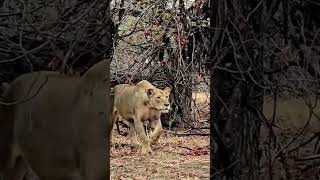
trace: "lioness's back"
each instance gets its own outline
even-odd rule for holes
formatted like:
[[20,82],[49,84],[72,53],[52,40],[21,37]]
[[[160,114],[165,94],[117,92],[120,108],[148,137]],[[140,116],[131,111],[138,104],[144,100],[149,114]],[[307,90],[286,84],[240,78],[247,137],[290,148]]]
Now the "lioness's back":
[[[113,89],[113,93],[117,102],[115,103],[123,103],[133,105],[137,104],[139,101],[144,99],[148,98],[146,93],[145,93],[144,89],[139,87],[126,84],[119,84],[121,85],[116,85]],[[136,100],[140,100],[138,101]]]
[[140,109],[144,107],[146,102],[147,100],[148,102],[148,97],[144,89],[139,87],[126,84],[119,84],[121,85],[117,85],[113,88],[114,100],[114,110],[116,110],[121,114],[123,118],[126,118],[131,119],[131,116],[135,115],[135,111],[138,107]]
[[[17,78],[11,83],[9,88],[12,88],[8,91],[14,92],[14,98],[21,98],[26,97],[24,98],[30,97],[30,101],[31,100],[39,98],[44,95],[47,96],[44,92],[48,93],[54,93],[56,97],[58,96],[62,96],[64,97],[74,93],[80,80],[72,77],[65,76],[56,72],[44,71],[38,71],[40,72],[29,73],[22,75]],[[52,99],[53,101],[58,100],[62,100],[51,97]],[[31,98],[31,96],[34,97],[35,98]]]
[[156,87],[146,80],[142,80],[138,83],[137,83],[136,87],[137,86],[144,89],[155,89]]
[[58,73],[45,71],[36,72],[25,74],[17,78],[10,86],[8,91],[12,93],[11,98],[12,101],[23,101],[16,106],[16,114],[23,116],[27,116],[27,114],[31,114],[35,119],[46,116],[49,114],[58,121],[67,115],[62,112],[66,112],[66,108],[75,106],[77,103],[77,96],[74,94],[77,93],[77,88],[79,88],[79,80],[75,78],[64,76]]

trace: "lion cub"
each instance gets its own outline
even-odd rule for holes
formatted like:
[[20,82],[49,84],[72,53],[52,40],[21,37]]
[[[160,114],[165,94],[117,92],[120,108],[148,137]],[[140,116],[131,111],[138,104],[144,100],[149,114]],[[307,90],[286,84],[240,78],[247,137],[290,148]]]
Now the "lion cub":
[[[119,115],[124,119],[128,121],[130,126],[129,137],[132,143],[136,147],[141,147],[141,154],[153,153],[150,145],[157,142],[160,136],[162,130],[162,126],[160,117],[161,113],[168,113],[170,109],[169,94],[170,96],[171,88],[167,87],[163,90],[157,88],[147,81],[146,80],[142,80],[134,86],[127,84],[120,84],[115,86],[111,91],[112,96],[113,100],[113,107],[111,119],[113,124],[114,124]],[[149,138],[146,134],[144,130],[144,121],[148,120],[150,121],[150,126],[155,129],[151,133]],[[136,132],[141,140],[141,146],[137,139]]]

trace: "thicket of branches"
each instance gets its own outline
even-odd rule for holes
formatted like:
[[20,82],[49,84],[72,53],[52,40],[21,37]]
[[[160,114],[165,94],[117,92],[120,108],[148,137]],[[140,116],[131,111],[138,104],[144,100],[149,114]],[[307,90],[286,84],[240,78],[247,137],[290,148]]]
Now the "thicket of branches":
[[[319,116],[314,112],[319,95],[320,69],[319,33],[320,29],[319,16],[320,4],[315,1],[231,1],[216,0],[218,1],[210,1],[211,17],[210,57],[211,79],[211,126],[213,130],[211,145],[212,150],[211,160],[214,179],[278,179],[281,173],[283,179],[317,178],[319,163],[319,155],[314,156],[309,154],[309,158],[302,158],[299,152],[306,136],[308,123],[312,116],[320,122]],[[281,136],[276,120],[276,111],[272,119],[266,119],[262,112],[263,102],[265,96],[275,97],[274,111],[280,97],[292,98],[297,97],[303,97],[311,115],[305,119],[301,117],[295,117],[287,121],[293,121],[298,119],[306,125],[292,137]],[[261,139],[261,127],[266,128],[265,139]],[[312,169],[311,176],[303,173],[308,169]],[[282,168],[277,167],[275,162],[280,162]],[[292,150],[296,144],[298,148]]]
[[103,0],[85,1],[81,0],[67,1],[39,1],[33,0],[29,1],[9,0],[4,0],[0,2],[0,63],[0,83],[5,82],[10,82],[16,77],[26,72],[42,70],[51,70],[69,74],[81,74],[93,64],[103,58],[103,56],[111,54],[110,47],[112,47],[111,38],[113,27],[111,19],[108,0]]
[[[265,118],[262,112],[264,96],[279,97],[303,97],[311,114],[319,118],[313,111],[319,95],[320,59],[320,3],[313,0],[299,1],[276,0],[264,1],[253,0],[245,1],[218,0],[214,1],[198,0],[190,2],[185,0],[157,1],[138,0],[134,1],[117,0],[111,3],[109,12],[109,1],[96,0],[92,1],[75,0],[71,1],[35,1],[2,0],[0,4],[0,82],[9,82],[22,73],[46,69],[71,74],[80,74],[105,55],[111,55],[110,46],[115,48],[112,64],[113,83],[134,83],[145,78],[161,88],[168,85],[173,87],[172,99],[174,111],[169,117],[172,121],[183,122],[192,126],[192,120],[189,115],[191,111],[191,93],[198,85],[196,79],[206,78],[210,70],[211,102],[212,153],[212,171],[215,179],[272,179],[272,175],[277,169],[273,167],[275,161],[279,161],[284,170],[284,179],[292,179],[299,175],[304,176],[302,172],[308,169],[318,168],[320,163],[318,154],[312,154],[306,158],[302,158],[298,151],[303,144],[299,142],[304,138],[306,129],[302,129],[292,138],[281,137],[275,132],[276,122]],[[267,144],[261,144],[260,133],[261,125],[267,129]],[[298,159],[304,163],[305,167],[295,166],[289,163]],[[115,26],[111,21],[111,13]],[[294,143],[299,148],[293,148]],[[264,164],[259,160],[264,158]]]
[[[300,155],[292,154],[291,148],[308,138],[306,127],[300,131],[293,137],[284,137],[274,131],[277,126],[275,111],[272,119],[267,119],[262,112],[264,97],[268,96],[274,99],[276,107],[280,97],[284,99],[302,97],[313,116],[318,117],[313,110],[316,105],[319,94],[320,57],[319,40],[319,3],[312,1],[224,1],[220,0],[212,1],[199,0],[191,1],[120,1],[114,1],[112,10],[118,30],[116,49],[113,62],[114,84],[121,83],[134,83],[142,79],[147,79],[159,86],[171,85],[175,87],[173,97],[175,113],[169,116],[189,123],[188,114],[190,110],[190,92],[198,87],[195,81],[199,76],[208,76],[210,70],[211,86],[211,126],[213,134],[211,144],[212,154],[211,158],[213,175],[216,180],[225,177],[232,179],[273,179],[272,174],[279,173],[279,168],[274,167],[276,161],[283,165],[285,179],[290,179],[297,175],[298,166],[294,168],[287,164],[294,159],[301,159]],[[319,162],[308,160],[305,164],[309,167]],[[262,138],[260,132],[261,128],[267,129],[266,135]],[[308,123],[310,118],[300,120]]]
[[[171,124],[175,122],[181,122],[185,125],[192,127],[193,120],[191,116],[191,92],[199,87],[201,80],[203,91],[207,91],[208,85],[207,79],[208,75],[208,71],[205,67],[205,63],[208,57],[209,41],[209,16],[208,1],[128,1],[120,0],[118,1],[113,1],[111,7],[115,23],[118,29],[116,41],[116,46],[111,70],[113,73],[113,84],[124,83],[135,83],[142,79],[146,79],[161,88],[165,86],[171,86],[173,89],[172,99],[173,111],[167,116]],[[162,120],[166,121],[165,116]]]

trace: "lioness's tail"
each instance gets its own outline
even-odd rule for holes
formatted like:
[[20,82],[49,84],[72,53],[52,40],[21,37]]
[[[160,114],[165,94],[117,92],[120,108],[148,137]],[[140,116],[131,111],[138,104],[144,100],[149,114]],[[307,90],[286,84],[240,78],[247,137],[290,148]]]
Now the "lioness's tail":
[[[125,134],[122,134],[120,130],[119,123],[119,117],[117,116],[115,120],[116,121],[112,123],[116,123],[117,130],[119,134],[125,136]],[[114,92],[114,88],[111,88],[110,92],[111,100],[111,105],[114,106],[114,95],[115,97]],[[111,108],[111,113],[113,113],[112,110],[113,112],[113,108]]]
[[117,117],[116,121],[116,125],[118,133],[121,135],[122,135],[120,130],[119,123],[119,118]]
[[[119,126],[120,120],[119,122],[119,117],[117,117],[116,121],[116,125],[118,133],[123,136],[127,136],[128,132],[125,132],[121,133],[120,128],[120,124]],[[125,124],[124,123],[124,125],[125,125]]]
[[112,87],[110,90],[110,114],[113,114],[114,102],[114,90]]
[[114,88],[111,87],[110,92],[111,96],[114,96]]

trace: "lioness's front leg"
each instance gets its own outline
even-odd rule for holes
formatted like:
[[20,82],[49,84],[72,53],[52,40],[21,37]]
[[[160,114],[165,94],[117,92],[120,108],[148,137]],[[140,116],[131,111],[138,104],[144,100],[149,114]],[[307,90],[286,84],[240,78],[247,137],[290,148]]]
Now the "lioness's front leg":
[[154,128],[153,132],[150,135],[150,143],[153,144],[157,143],[158,139],[159,140],[162,130],[162,125],[161,120],[159,117],[158,119],[151,122],[150,124],[152,128]]
[[149,139],[145,133],[143,123],[141,120],[141,118],[136,118],[134,122],[135,129],[138,135],[141,140],[141,153],[143,154],[152,153],[152,150],[150,146],[150,143]]
[[134,147],[139,147],[140,144],[139,143],[137,139],[136,133],[135,126],[134,122],[129,121],[130,125],[129,123],[130,128],[129,133],[129,137],[131,141],[131,143],[132,143]]

